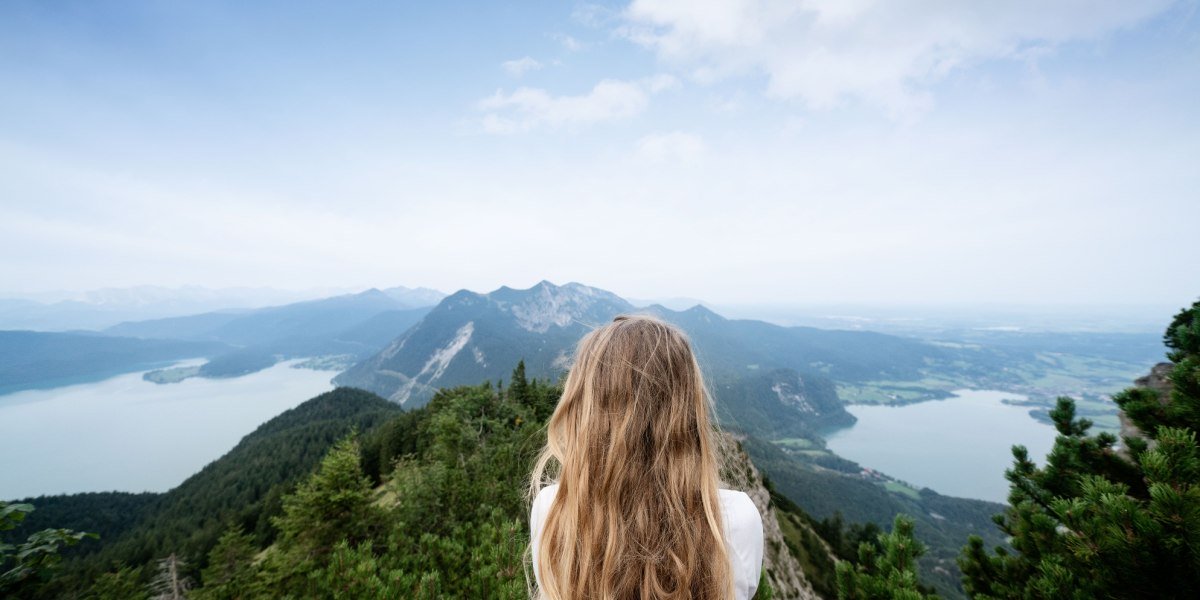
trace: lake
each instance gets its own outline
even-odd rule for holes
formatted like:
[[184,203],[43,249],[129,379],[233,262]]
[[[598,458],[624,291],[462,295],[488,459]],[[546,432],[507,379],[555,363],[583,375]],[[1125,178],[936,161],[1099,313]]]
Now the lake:
[[1026,407],[1003,404],[1002,399],[1025,399],[1022,395],[988,390],[957,390],[952,398],[900,406],[852,405],[846,407],[858,420],[854,426],[826,433],[828,448],[837,454],[920,488],[928,487],[942,494],[1006,503],[1009,488],[1003,474],[1012,464],[1011,446],[1018,444],[1026,446],[1032,458],[1041,465],[1054,442],[1056,432],[1052,427],[1031,418]]
[[[232,448],[244,436],[269,419],[333,387],[330,380],[337,372],[290,368],[298,361],[288,361],[259,372],[237,378],[219,379],[192,378],[173,384],[155,384],[142,380],[142,372],[121,375],[103,381],[43,390],[27,390],[0,396],[0,499],[14,499],[37,495],[100,491],[167,491]],[[176,367],[204,363],[196,360],[180,362]]]

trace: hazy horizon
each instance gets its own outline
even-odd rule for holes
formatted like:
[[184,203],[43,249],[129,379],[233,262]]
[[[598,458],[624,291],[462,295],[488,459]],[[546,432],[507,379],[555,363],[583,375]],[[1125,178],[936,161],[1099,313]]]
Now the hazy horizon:
[[385,282],[447,291],[577,281],[637,298],[692,297],[719,304],[1149,306],[1182,307],[1200,293],[1200,237],[1193,232],[1200,213],[1200,33],[1195,0],[987,5],[734,1],[682,3],[641,1],[500,6],[275,3],[125,4],[9,2],[0,7],[0,199],[1,296],[140,285],[361,290]]
[[[921,303],[853,302],[834,303],[778,301],[764,294],[756,303],[725,303],[687,296],[639,297],[608,289],[637,306],[661,305],[673,310],[683,310],[702,304],[725,317],[760,319],[782,325],[805,325],[833,329],[849,328],[885,331],[918,331],[924,329],[1015,329],[1038,331],[1159,332],[1186,302],[1177,305],[1101,303],[1063,304],[1034,304],[979,302],[940,303],[935,301]],[[419,286],[394,284],[359,287],[319,287],[304,289],[286,289],[263,287],[211,288],[194,285],[174,288],[150,285],[89,290],[56,290],[27,294],[0,292],[0,301],[11,300],[32,302],[52,308],[60,302],[124,311],[131,320],[177,316],[224,309],[250,309],[359,293],[372,289],[408,288],[415,291]],[[460,288],[444,290],[426,290],[447,295],[463,290],[487,294],[495,289]],[[510,288],[529,289],[539,282],[505,285]],[[557,286],[572,283],[591,285],[585,281],[550,281]],[[8,328],[0,312],[0,329]],[[151,311],[137,318],[141,309]],[[44,316],[53,322],[53,312]]]

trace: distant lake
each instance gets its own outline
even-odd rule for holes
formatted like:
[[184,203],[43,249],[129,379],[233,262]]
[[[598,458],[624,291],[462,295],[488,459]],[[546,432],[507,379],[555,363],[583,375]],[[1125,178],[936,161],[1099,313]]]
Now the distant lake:
[[[241,438],[272,417],[330,389],[335,372],[291,368],[297,361],[288,361],[250,375],[226,379],[191,378],[181,382],[161,385],[143,381],[141,372],[121,375],[102,381],[45,390],[27,390],[0,396],[0,499],[16,499],[31,496],[92,491],[167,491],[232,448]],[[204,361],[183,361],[176,366],[195,365]]]
[[1009,488],[1003,472],[1013,464],[1011,446],[1021,444],[1027,448],[1032,459],[1042,465],[1057,434],[1052,427],[1031,418],[1026,407],[1003,404],[1001,399],[1025,399],[1022,395],[996,391],[958,390],[952,398],[900,406],[852,405],[846,407],[858,420],[853,426],[825,434],[829,449],[844,457],[920,488],[927,487],[946,495],[1006,502]]

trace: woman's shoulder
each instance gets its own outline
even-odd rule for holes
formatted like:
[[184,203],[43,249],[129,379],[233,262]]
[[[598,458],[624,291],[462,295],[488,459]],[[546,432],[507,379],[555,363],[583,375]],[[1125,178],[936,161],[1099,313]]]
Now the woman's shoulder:
[[559,486],[559,483],[552,483],[540,489],[536,495],[533,504],[535,505],[547,503],[553,499]]
[[548,511],[559,485],[555,483],[542,488],[536,495],[532,503],[531,510],[531,521],[535,523],[540,522]]
[[764,532],[761,514],[751,498],[746,493],[734,490],[720,489],[719,493],[722,506],[722,515],[727,537],[730,543],[739,548],[750,550],[750,554],[758,554],[763,543]]
[[761,528],[761,514],[751,498],[745,492],[723,488],[718,490],[721,504],[730,518],[730,522],[739,523],[757,524]]
[[719,489],[726,537],[732,563],[737,598],[751,598],[757,589],[758,578],[763,564],[764,532],[761,514],[749,495],[741,491],[726,489]]

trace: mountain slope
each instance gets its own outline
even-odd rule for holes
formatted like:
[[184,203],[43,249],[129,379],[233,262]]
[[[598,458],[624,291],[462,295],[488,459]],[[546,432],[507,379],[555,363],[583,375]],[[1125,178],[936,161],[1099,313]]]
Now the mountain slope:
[[[59,584],[68,587],[83,585],[116,561],[136,566],[174,552],[191,557],[202,557],[229,525],[235,523],[266,540],[274,535],[269,518],[279,512],[279,498],[318,463],[330,446],[353,430],[367,430],[401,412],[398,406],[361,390],[341,388],[320,395],[274,417],[243,438],[234,448],[171,490],[150,499],[141,494],[138,503],[146,505],[143,516],[135,521],[119,515],[105,522],[106,539],[80,545],[76,552],[84,555],[71,560],[66,569],[71,575]],[[57,527],[81,527],[95,523],[93,514],[105,510],[106,494],[81,494],[28,500],[36,507],[45,504],[55,507],[44,516],[71,514],[81,515],[79,522],[67,520],[53,524]]]
[[157,366],[180,359],[213,356],[228,350],[228,346],[218,342],[203,342],[172,340],[150,340],[79,333],[56,333],[25,331],[0,331],[0,394],[25,389],[52,387],[99,379],[121,373]]
[[943,597],[964,598],[959,579],[961,575],[955,560],[969,534],[981,535],[987,542],[987,548],[1005,544],[1004,536],[995,526],[991,518],[1004,507],[991,502],[945,496],[928,489],[920,490],[915,497],[891,491],[864,477],[860,465],[840,458],[836,469],[785,452],[776,445],[752,436],[743,440],[742,445],[755,464],[782,494],[817,519],[842,518],[851,523],[872,523],[887,528],[898,513],[908,514],[916,520],[916,534],[919,540],[929,546],[929,552],[919,560],[922,581],[935,587]]
[[807,375],[803,376],[791,369],[777,369],[767,372],[730,380],[716,379],[710,386],[718,401],[716,405],[718,416],[723,426],[749,432],[768,439],[813,435],[823,428],[852,425],[856,419],[845,410],[833,383],[824,377]]
[[951,357],[947,350],[919,340],[865,331],[824,330],[808,327],[784,327],[757,320],[724,318],[706,307],[699,305],[684,311],[673,311],[660,306],[650,306],[647,311],[682,327],[695,342],[698,356],[709,374],[743,375],[755,369],[790,368],[802,372],[822,373],[838,381],[854,381],[868,379],[906,378],[914,376],[931,361],[943,361]]
[[[107,334],[146,338],[167,338],[218,341],[238,346],[273,346],[293,340],[317,340],[334,338],[341,332],[352,329],[383,313],[419,309],[380,290],[372,289],[364,292],[242,312],[217,312],[181,317],[122,323],[104,330]],[[410,313],[419,318],[420,312]]]
[[558,286],[544,281],[527,290],[516,290],[505,286],[486,295],[462,290],[444,299],[419,322],[374,356],[356,365],[335,379],[335,383],[369,390],[407,406],[417,406],[429,399],[437,388],[505,378],[514,364],[523,358],[528,372],[539,377],[549,377],[563,371],[571,351],[584,333],[620,313],[633,311],[632,305],[612,293],[574,283]]
[[[774,595],[781,598],[810,599],[820,598],[809,579],[825,575],[821,573],[806,573],[800,561],[798,545],[794,542],[790,543],[781,525],[781,517],[760,472],[735,438],[725,433],[722,437],[722,480],[728,487],[747,493],[762,516],[764,540],[763,567]],[[824,555],[816,562],[832,565],[837,559],[825,548]],[[815,538],[819,537],[806,523],[796,525],[804,530],[799,535],[810,535]]]
[[200,370],[201,376],[234,376],[260,370],[273,364],[280,358],[345,355],[358,359],[370,356],[392,339],[422,319],[430,309],[423,307],[411,308],[409,303],[428,298],[437,292],[394,288],[386,291],[374,289],[359,293],[241,312],[217,312],[181,317],[122,323],[108,329],[106,333],[153,339],[165,338],[219,342],[237,348],[216,358]]

